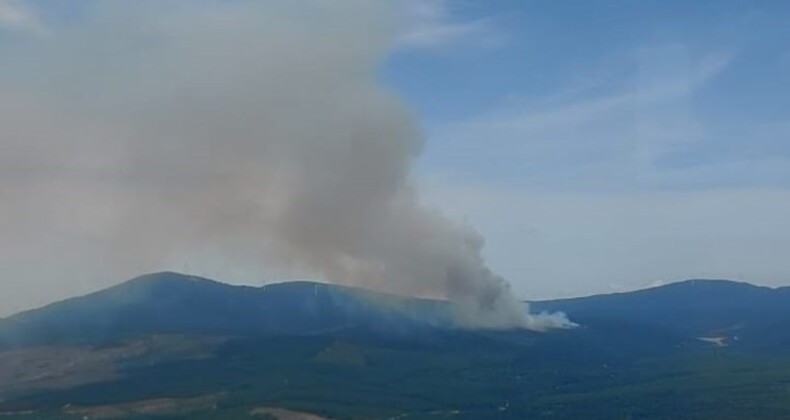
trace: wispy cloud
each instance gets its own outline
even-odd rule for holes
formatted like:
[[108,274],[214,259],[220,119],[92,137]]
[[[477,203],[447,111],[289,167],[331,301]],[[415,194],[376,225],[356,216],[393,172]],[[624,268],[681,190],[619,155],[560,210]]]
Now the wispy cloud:
[[[654,167],[656,162],[668,154],[709,137],[703,120],[696,118],[691,99],[695,93],[727,68],[736,55],[732,52],[706,54],[693,60],[683,59],[657,72],[650,68],[659,57],[641,58],[640,71],[590,95],[589,89],[579,91],[569,86],[570,96],[558,95],[553,100],[496,108],[475,118],[433,128],[430,145],[441,152],[439,167],[449,165],[444,169],[480,172],[465,157],[472,157],[479,162],[502,162],[503,171],[522,180],[526,175],[537,187],[546,184],[582,187],[586,188],[596,184],[614,186],[637,182],[658,182]],[[662,61],[665,54],[659,54]]]
[[499,44],[503,39],[503,35],[497,31],[492,18],[481,18],[470,20],[463,20],[453,16],[448,0],[409,0],[403,3],[406,22],[405,28],[398,40],[398,47],[409,49],[428,49],[437,48],[460,44],[476,46],[489,46]]
[[573,100],[540,109],[503,109],[497,110],[473,123],[527,129],[533,129],[572,124],[578,124],[598,119],[608,113],[652,105],[661,102],[675,100],[690,94],[721,72],[731,61],[735,54],[729,52],[711,54],[704,57],[695,65],[683,72],[667,75],[659,80],[651,80],[640,83],[625,82],[623,86],[605,94]]
[[748,56],[747,51],[672,44],[659,44],[633,49],[603,62],[601,72],[591,63],[579,67],[579,73],[595,74],[578,84],[560,81],[536,97],[519,98],[465,120],[431,127],[423,183],[433,204],[448,214],[477,226],[488,240],[487,257],[524,297],[541,298],[599,293],[607,287],[617,291],[686,278],[736,278],[769,285],[786,283],[786,268],[780,250],[790,246],[790,227],[784,214],[790,210],[790,155],[786,146],[790,125],[782,116],[769,122],[723,114],[710,97],[713,88],[720,90]]

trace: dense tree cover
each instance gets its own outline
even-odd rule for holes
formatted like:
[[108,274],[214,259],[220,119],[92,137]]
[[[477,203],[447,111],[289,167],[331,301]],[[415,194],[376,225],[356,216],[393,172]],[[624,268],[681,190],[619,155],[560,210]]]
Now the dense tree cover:
[[61,391],[46,392],[3,403],[3,411],[43,409],[49,418],[73,418],[61,410],[65,405],[102,405],[163,397],[188,397],[218,394],[215,410],[188,414],[190,418],[223,418],[246,417],[255,406],[285,407],[337,418],[361,419],[382,418],[434,419],[439,418],[473,419],[574,418],[594,419],[763,418],[790,417],[790,359],[778,359],[716,348],[690,347],[644,359],[610,358],[608,354],[590,352],[583,347],[567,348],[561,340],[546,340],[538,335],[500,334],[445,336],[442,341],[406,346],[373,338],[289,337],[235,340],[226,344],[215,359],[169,363],[131,371],[125,379]]

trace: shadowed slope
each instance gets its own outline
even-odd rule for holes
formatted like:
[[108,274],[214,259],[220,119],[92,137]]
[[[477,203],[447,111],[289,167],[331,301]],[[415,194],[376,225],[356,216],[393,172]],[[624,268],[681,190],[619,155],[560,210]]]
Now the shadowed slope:
[[790,330],[786,328],[790,321],[790,288],[771,288],[725,280],[688,280],[663,286],[631,292],[531,303],[533,310],[563,311],[573,320],[589,328],[603,329],[644,327],[689,338],[700,337],[724,337],[728,345],[769,347],[790,345]]
[[436,326],[451,327],[451,321],[445,304],[437,301],[404,298],[345,287],[311,282],[293,282],[269,285],[262,287],[234,286],[198,277],[165,272],[142,276],[105,290],[81,297],[74,298],[15,315],[0,321],[0,339],[7,344],[82,342],[102,342],[136,335],[165,333],[239,335],[308,334],[357,329],[397,334]]

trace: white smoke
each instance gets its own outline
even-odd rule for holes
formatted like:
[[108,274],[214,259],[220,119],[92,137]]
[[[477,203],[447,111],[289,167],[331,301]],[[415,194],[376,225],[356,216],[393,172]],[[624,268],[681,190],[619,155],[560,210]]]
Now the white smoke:
[[475,233],[422,206],[409,174],[422,145],[411,114],[376,78],[377,66],[395,34],[397,10],[385,3],[366,0],[178,1],[106,1],[93,3],[77,23],[52,24],[45,35],[0,42],[4,68],[0,72],[0,213],[4,249],[32,260],[45,261],[51,271],[66,271],[72,259],[124,271],[160,270],[177,258],[189,258],[198,267],[206,256],[235,265],[297,270],[333,281],[411,295],[446,297],[460,304],[466,325],[498,328],[521,327],[539,330],[572,325],[561,315],[530,316],[510,292],[508,284],[488,270],[481,256],[483,240]]

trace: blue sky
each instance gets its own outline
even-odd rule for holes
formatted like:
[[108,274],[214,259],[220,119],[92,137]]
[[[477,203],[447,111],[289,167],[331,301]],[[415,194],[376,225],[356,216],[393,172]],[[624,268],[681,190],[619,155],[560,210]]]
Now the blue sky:
[[626,289],[691,277],[729,277],[767,284],[790,284],[790,278],[776,249],[790,250],[790,226],[785,220],[790,180],[790,3],[778,1],[651,1],[561,2],[496,0],[487,2],[457,1],[414,2],[421,23],[391,55],[383,70],[383,78],[415,108],[428,141],[418,171],[435,205],[484,231],[490,263],[523,288],[524,295],[572,295]]
[[[754,185],[786,185],[790,178],[783,161],[789,155],[787,112],[790,107],[790,51],[787,47],[789,6],[782,2],[532,2],[528,1],[434,2],[443,11],[443,24],[470,28],[427,48],[398,51],[387,64],[384,76],[415,108],[431,141],[421,163],[426,169],[473,173],[500,182],[510,182],[522,187],[622,189],[635,188],[685,188]],[[744,168],[736,177],[728,174],[730,168]]]

